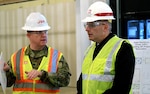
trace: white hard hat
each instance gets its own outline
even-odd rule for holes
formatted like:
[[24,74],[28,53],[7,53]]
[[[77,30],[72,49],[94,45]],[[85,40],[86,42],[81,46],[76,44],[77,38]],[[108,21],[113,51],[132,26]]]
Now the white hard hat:
[[44,17],[41,13],[37,12],[34,12],[30,13],[26,20],[26,22],[24,26],[25,27],[22,27],[23,30],[32,31],[39,31],[46,30],[50,29],[50,27],[47,22],[45,16]]
[[113,15],[113,12],[112,9],[109,7],[110,6],[105,3],[106,2],[98,1],[94,3],[88,8],[87,12],[88,16],[89,17],[87,17],[81,21],[84,22],[92,22],[98,20],[111,20],[115,19]]

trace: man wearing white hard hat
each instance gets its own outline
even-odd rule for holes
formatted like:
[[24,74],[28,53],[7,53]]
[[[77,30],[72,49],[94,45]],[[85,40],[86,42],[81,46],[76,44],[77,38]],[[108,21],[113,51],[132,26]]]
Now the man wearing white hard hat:
[[63,87],[68,85],[70,80],[71,73],[70,72],[69,67],[62,53],[59,51],[53,48],[46,45],[47,43],[48,29],[49,31],[50,27],[47,22],[45,16],[38,12],[33,12],[31,13],[30,13],[26,20],[26,21],[25,25],[21,28],[26,31],[27,31],[27,36],[29,40],[29,45],[20,49],[11,55],[11,59],[6,63],[4,65],[4,71],[6,71],[7,81],[7,86],[9,87],[13,85],[13,94],[59,94],[60,92],[60,87]]
[[89,39],[90,40],[94,42],[88,47],[86,52],[85,55],[82,66],[82,72],[77,82],[77,94],[127,94],[132,93],[131,90],[132,83],[134,71],[135,63],[135,58],[133,49],[131,44],[127,40],[119,38],[119,37],[111,32],[111,22],[116,18],[114,18],[112,9],[105,3],[100,1],[97,1],[90,6],[87,11],[88,16],[84,19],[81,21],[84,23],[85,29],[88,35]]

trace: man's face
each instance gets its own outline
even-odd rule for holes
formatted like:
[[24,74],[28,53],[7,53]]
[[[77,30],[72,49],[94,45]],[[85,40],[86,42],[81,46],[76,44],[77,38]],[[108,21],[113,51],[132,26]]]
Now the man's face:
[[86,29],[89,39],[90,40],[96,42],[100,42],[104,39],[104,35],[106,23],[104,22],[98,21],[94,21],[96,22],[89,22],[85,23],[84,27],[85,25],[85,31]]
[[30,45],[39,46],[37,47],[42,47],[46,45],[47,43],[47,35],[48,31],[46,30],[42,31],[28,31],[27,35],[30,41]]

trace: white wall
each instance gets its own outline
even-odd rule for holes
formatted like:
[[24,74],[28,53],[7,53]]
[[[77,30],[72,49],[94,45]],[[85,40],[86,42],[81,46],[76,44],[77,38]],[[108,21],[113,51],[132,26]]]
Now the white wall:
[[77,51],[76,56],[76,62],[77,70],[76,68],[77,72],[77,80],[81,72],[81,68],[82,62],[84,55],[84,53],[86,49],[90,43],[90,40],[89,42],[88,37],[84,29],[83,24],[81,21],[86,15],[86,11],[89,5],[89,1],[87,0],[76,0],[76,45],[77,43],[76,48],[76,53]]

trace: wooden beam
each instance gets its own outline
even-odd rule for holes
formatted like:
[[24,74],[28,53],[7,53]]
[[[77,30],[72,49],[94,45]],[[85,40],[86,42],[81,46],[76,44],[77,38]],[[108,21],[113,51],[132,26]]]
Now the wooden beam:
[[16,3],[29,1],[34,1],[32,0],[0,0],[0,5],[4,5]]

